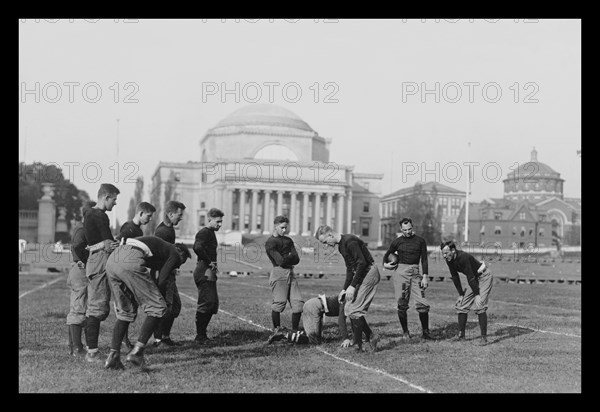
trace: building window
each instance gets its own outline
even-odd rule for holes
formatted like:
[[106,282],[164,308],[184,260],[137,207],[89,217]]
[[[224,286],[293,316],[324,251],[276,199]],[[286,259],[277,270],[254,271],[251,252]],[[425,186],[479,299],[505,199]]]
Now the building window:
[[497,220],[501,220],[502,216],[502,213],[500,212],[495,212],[494,215],[494,219]]
[[483,210],[482,212],[481,210],[481,215],[482,219],[487,219],[488,215],[488,211],[487,210]]
[[205,209],[205,202],[201,202],[200,205],[201,209]]
[[520,236],[523,237],[525,236],[525,229],[526,228],[522,227],[520,232]]
[[512,235],[515,236],[517,232],[517,228],[515,227],[513,227],[512,230]]
[[540,216],[540,222],[546,222],[547,220],[547,216],[543,214],[541,215]]
[[483,237],[485,234],[485,226],[482,226],[480,230],[480,233]]
[[526,218],[526,213],[524,212],[520,212],[519,215],[519,220],[525,220]]
[[544,237],[545,230],[542,228],[540,228],[539,233],[538,232],[539,237]]
[[369,190],[370,188],[370,182],[364,182],[363,185],[366,190]]
[[202,227],[206,226],[206,222],[205,220],[206,216],[204,215],[200,215],[199,218],[199,226]]
[[368,213],[369,211],[369,202],[364,202],[363,205],[363,212]]
[[179,182],[180,180],[180,172],[175,172],[174,177],[174,181]]
[[502,233],[501,227],[499,226],[495,226],[494,234],[497,235],[501,235]]
[[534,229],[530,228],[529,231],[529,236],[532,236],[534,232]]
[[369,226],[370,226],[368,221],[363,221],[362,224],[362,236],[364,237],[368,237],[369,235]]

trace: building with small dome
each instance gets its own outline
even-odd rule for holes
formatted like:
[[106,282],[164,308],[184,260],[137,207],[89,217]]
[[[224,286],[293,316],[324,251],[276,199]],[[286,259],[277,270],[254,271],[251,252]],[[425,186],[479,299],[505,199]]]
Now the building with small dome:
[[208,130],[199,142],[201,158],[184,163],[160,162],[153,175],[151,201],[157,208],[157,216],[162,216],[161,210],[167,200],[177,200],[186,204],[186,214],[176,230],[178,238],[192,241],[197,231],[206,225],[206,212],[213,207],[221,209],[225,214],[221,231],[254,234],[271,234],[274,216],[284,215],[290,218],[290,235],[310,235],[321,224],[328,224],[340,232],[355,232],[374,247],[380,240],[378,211],[382,174],[354,173],[354,166],[330,162],[331,139],[321,136],[292,111],[273,104],[250,104],[235,111]]
[[[538,153],[534,147],[529,161],[520,165],[508,174],[504,181],[504,196],[500,199],[485,199],[479,203],[469,203],[468,244],[498,245],[504,248],[527,247],[534,245],[539,247],[566,246],[577,246],[581,244],[581,198],[565,198],[563,192],[564,181],[558,172],[538,160]],[[463,242],[465,227],[465,208],[463,208],[457,222],[459,227],[458,238]]]

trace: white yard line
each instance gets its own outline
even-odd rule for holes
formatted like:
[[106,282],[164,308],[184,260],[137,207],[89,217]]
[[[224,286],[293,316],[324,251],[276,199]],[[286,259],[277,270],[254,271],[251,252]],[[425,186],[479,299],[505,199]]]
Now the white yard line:
[[[334,359],[342,361],[350,365],[361,368],[367,370],[371,372],[377,373],[403,383],[414,389],[424,392],[429,393],[433,393],[429,390],[424,388],[417,385],[413,384],[406,380],[401,377],[393,375],[381,370],[368,367],[355,362],[350,361],[330,353],[323,349],[316,346],[316,349],[325,354],[334,358]],[[221,312],[238,319],[251,325],[264,330],[272,330],[269,328],[265,327],[250,320],[244,318],[223,310],[219,308],[219,312]],[[186,294],[179,292],[180,295],[185,297],[195,302],[197,300]],[[257,285],[253,285],[251,286],[264,287]]]
[[554,334],[559,335],[566,336],[570,337],[581,338],[581,335],[551,331],[543,330],[530,327],[526,326],[511,324],[495,322],[493,323],[496,324],[506,326],[517,327],[531,330],[542,333]]
[[62,277],[58,277],[60,278],[54,279],[54,280],[37,287],[31,290],[25,292],[20,295],[19,294],[19,299],[31,293],[44,288],[57,282],[62,279],[65,279]]

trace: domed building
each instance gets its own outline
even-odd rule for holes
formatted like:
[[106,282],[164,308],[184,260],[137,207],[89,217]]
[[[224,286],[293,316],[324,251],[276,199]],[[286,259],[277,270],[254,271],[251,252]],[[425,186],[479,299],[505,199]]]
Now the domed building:
[[560,174],[547,165],[537,160],[537,152],[534,147],[531,153],[531,157],[530,161],[519,165],[518,168],[508,173],[506,179],[504,179],[504,198],[508,200],[519,201],[527,200],[536,203],[542,200],[552,197],[563,199],[563,184],[564,180],[560,178]]
[[[498,245],[504,248],[524,248],[532,245],[543,247],[570,245],[577,246],[581,244],[581,198],[565,198],[563,194],[564,179],[560,178],[560,174],[544,163],[538,161],[537,152],[533,147],[530,160],[509,173],[504,181],[504,196],[500,199],[486,199],[479,203],[469,203],[469,216],[468,243]],[[465,227],[465,207],[458,218],[459,238],[463,240]]]
[[176,230],[178,238],[192,240],[198,230],[206,224],[206,212],[214,206],[225,213],[222,232],[237,232],[255,234],[269,234],[272,229],[274,216],[285,215],[290,219],[290,235],[309,235],[321,224],[328,224],[341,232],[353,232],[359,227],[364,240],[375,245],[379,240],[379,199],[383,174],[355,174],[352,166],[330,162],[330,139],[321,136],[302,119],[291,111],[273,104],[251,104],[235,111],[207,131],[200,141],[201,160],[184,163],[160,162],[153,176],[152,203],[159,209],[169,200],[178,200],[186,204],[186,215]]

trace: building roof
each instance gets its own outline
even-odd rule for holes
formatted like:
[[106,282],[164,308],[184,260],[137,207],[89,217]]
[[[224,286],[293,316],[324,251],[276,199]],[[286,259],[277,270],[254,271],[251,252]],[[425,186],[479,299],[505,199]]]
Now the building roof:
[[267,126],[278,127],[285,127],[310,132],[316,132],[303,120],[293,112],[280,106],[266,103],[257,103],[248,105],[236,110],[220,121],[212,130],[227,127]]
[[543,177],[546,178],[550,177],[555,178],[560,178],[560,174],[552,169],[551,167],[544,163],[538,161],[537,156],[537,152],[534,146],[531,155],[531,159],[527,162],[519,165],[517,169],[513,170],[507,174],[507,178],[504,180],[515,179],[519,180],[526,179],[530,180]]
[[[429,193],[435,191],[439,194],[440,193],[462,195],[466,195],[466,192],[449,187],[441,184],[437,182],[428,182],[424,183],[421,183],[421,188],[424,192]],[[401,197],[413,193],[418,183],[413,186],[401,189],[386,195],[382,197],[382,200],[385,200],[396,197]]]

